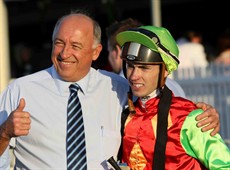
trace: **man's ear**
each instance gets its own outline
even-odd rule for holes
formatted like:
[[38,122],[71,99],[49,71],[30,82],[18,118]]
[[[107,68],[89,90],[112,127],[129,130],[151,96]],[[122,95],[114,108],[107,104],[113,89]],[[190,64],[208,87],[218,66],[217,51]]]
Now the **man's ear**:
[[116,45],[116,58],[120,58],[121,56],[120,57],[121,53],[121,49],[119,45]]
[[166,78],[169,74],[167,70],[165,68],[164,78]]
[[99,56],[102,49],[102,44],[98,44],[96,48],[94,50],[93,55],[93,59],[92,57],[93,61],[97,60],[97,59]]

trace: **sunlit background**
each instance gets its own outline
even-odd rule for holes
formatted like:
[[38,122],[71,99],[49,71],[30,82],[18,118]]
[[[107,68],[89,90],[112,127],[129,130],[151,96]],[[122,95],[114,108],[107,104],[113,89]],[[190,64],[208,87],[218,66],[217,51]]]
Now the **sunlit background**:
[[215,49],[217,38],[220,33],[229,28],[228,16],[229,16],[227,1],[223,0],[216,0],[212,1],[208,0],[3,0],[6,5],[9,25],[9,32],[11,73],[11,77],[18,77],[17,70],[14,69],[17,64],[18,56],[21,45],[27,45],[32,49],[33,59],[33,71],[37,71],[50,65],[51,34],[55,23],[58,18],[72,10],[79,8],[83,8],[89,10],[95,18],[101,25],[103,33],[102,40],[104,48],[98,61],[93,65],[98,68],[110,69],[107,60],[105,28],[115,20],[120,20],[129,17],[135,18],[146,24],[153,24],[153,6],[155,2],[159,2],[159,16],[161,26],[168,28],[176,39],[180,37],[185,31],[193,29],[198,30],[202,33],[204,41]]

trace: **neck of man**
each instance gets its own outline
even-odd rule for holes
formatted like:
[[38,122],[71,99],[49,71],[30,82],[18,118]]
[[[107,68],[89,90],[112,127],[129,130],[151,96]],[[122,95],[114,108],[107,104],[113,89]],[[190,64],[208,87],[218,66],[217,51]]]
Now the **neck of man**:
[[144,97],[141,97],[140,99],[142,103],[143,106],[145,106],[145,104],[148,100],[153,98],[159,95],[160,93],[160,89],[158,89],[160,88],[156,89],[148,95]]

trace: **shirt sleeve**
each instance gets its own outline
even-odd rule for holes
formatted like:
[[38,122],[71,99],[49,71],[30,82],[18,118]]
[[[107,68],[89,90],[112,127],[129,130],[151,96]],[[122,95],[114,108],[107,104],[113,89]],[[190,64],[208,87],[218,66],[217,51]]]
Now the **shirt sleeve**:
[[230,169],[230,151],[228,147],[224,142],[219,133],[214,136],[210,135],[211,130],[210,130],[206,132],[202,132],[201,129],[196,126],[197,121],[195,119],[197,115],[203,112],[203,110],[199,109],[192,111],[186,118],[184,122],[182,127],[180,137],[181,135],[181,143],[187,154],[197,159],[209,169]]
[[0,156],[0,170],[9,170],[10,168],[10,158],[9,151],[9,147],[7,147],[3,154]]
[[[5,122],[12,110],[12,99],[9,86],[0,94],[0,125],[1,125]],[[0,157],[0,170],[8,170],[10,169],[10,165],[11,159],[9,148],[11,146],[8,146]],[[14,146],[13,144],[13,140],[11,140],[12,146]]]

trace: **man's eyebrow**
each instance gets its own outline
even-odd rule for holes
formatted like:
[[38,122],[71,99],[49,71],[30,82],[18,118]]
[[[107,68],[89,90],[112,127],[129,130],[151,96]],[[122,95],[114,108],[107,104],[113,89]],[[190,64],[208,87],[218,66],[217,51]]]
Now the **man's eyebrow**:
[[73,45],[77,45],[83,47],[83,44],[79,42],[72,42]]
[[147,65],[138,65],[135,67],[144,68],[149,68],[149,66]]
[[63,41],[63,40],[59,38],[56,38],[53,40],[58,41]]

